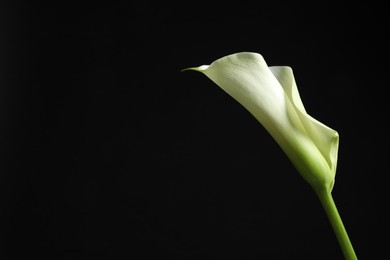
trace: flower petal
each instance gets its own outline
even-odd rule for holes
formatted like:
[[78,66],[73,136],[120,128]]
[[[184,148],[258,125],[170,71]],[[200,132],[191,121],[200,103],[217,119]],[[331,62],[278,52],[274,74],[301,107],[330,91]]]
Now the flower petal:
[[286,106],[285,101],[286,97],[283,89],[268,67],[263,58],[260,54],[243,52],[237,54],[229,55],[215,61],[209,65],[203,65],[199,67],[190,69],[202,72],[226,92],[235,99],[255,116],[266,129],[273,134],[276,134],[279,130],[283,128],[288,120],[286,117]]
[[308,134],[326,160],[333,174],[335,178],[337,164],[338,152],[339,136],[337,132],[307,114],[300,97],[293,73],[292,68],[285,66],[271,66],[270,69],[282,86],[291,102],[295,107],[302,123]]

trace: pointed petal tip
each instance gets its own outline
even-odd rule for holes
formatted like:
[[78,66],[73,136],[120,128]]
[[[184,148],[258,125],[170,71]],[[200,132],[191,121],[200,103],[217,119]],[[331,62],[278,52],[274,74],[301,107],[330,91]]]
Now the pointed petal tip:
[[182,69],[181,72],[185,71],[194,70],[192,71],[197,71],[201,72],[205,70],[210,66],[208,65],[201,65],[203,66],[195,67],[191,67]]
[[189,71],[190,70],[194,70],[194,68],[183,68],[185,69],[181,69],[180,72]]

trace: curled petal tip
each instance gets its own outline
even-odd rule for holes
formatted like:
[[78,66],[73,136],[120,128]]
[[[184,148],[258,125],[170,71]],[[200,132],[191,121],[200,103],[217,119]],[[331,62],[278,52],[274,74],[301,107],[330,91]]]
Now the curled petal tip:
[[201,72],[205,70],[210,66],[208,65],[201,65],[203,66],[195,67],[185,68],[181,70],[181,72],[191,70],[197,71]]

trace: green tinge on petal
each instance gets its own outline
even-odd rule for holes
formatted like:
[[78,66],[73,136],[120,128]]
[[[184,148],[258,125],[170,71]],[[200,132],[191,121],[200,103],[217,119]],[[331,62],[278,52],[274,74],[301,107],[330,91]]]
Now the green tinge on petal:
[[271,66],[270,69],[281,84],[291,102],[295,107],[298,115],[307,133],[320,151],[330,168],[334,179],[336,172],[338,154],[339,136],[337,132],[307,114],[299,94],[297,86],[294,77],[292,69],[286,66]]
[[243,52],[226,56],[207,65],[188,69],[198,71],[203,73],[249,111],[266,129],[285,152],[302,176],[313,186],[324,186],[331,189],[334,182],[337,161],[338,139],[337,132],[324,125],[307,114],[299,94],[291,68],[287,67],[273,67],[269,68],[261,55],[256,53]]

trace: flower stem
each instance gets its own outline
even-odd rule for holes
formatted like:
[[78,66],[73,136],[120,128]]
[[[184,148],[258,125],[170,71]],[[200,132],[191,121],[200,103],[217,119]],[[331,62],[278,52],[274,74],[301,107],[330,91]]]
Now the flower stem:
[[317,194],[321,202],[324,209],[333,229],[346,260],[358,260],[350,240],[338,211],[335,203],[332,196],[331,192],[326,190],[318,191]]

